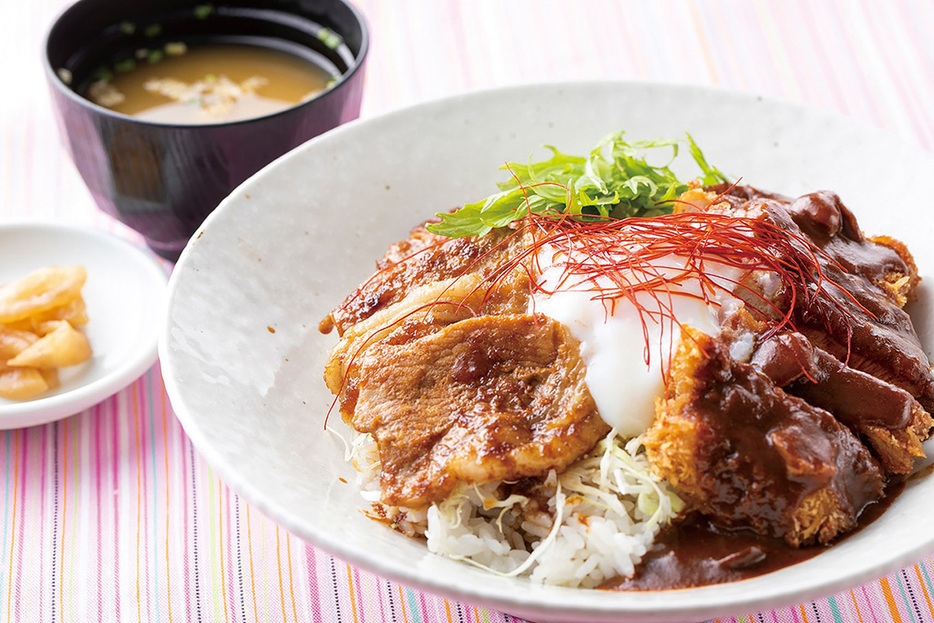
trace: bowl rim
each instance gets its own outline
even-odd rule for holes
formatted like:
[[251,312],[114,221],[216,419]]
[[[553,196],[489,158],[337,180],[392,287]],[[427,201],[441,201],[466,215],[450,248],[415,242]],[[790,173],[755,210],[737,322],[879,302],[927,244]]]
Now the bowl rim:
[[337,0],[349,10],[360,27],[361,39],[359,52],[355,54],[351,65],[337,80],[332,86],[303,101],[278,111],[264,115],[235,120],[210,123],[188,124],[145,120],[104,107],[80,95],[62,80],[57,69],[53,67],[49,55],[53,33],[63,18],[86,0],[78,0],[59,12],[49,24],[43,37],[42,54],[43,69],[48,83],[57,92],[62,94],[81,108],[90,110],[95,114],[132,124],[185,131],[206,128],[222,128],[243,125],[272,119],[294,113],[325,99],[332,97],[349,82],[354,75],[365,66],[369,52],[370,34],[368,22],[360,10],[348,0]]

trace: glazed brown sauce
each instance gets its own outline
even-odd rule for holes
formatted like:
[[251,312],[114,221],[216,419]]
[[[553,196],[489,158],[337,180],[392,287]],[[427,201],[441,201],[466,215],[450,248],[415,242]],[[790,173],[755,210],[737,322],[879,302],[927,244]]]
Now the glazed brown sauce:
[[[825,276],[843,288],[845,292],[833,287],[823,288],[829,300],[820,299],[811,307],[804,302],[807,296],[799,297],[796,313],[799,330],[806,334],[826,335],[823,346],[841,361],[848,361],[852,367],[882,370],[891,376],[890,382],[910,392],[927,411],[934,409],[934,381],[928,360],[906,312],[886,297],[876,285],[891,273],[908,274],[910,270],[896,251],[883,245],[873,244],[862,235],[852,214],[833,193],[819,192],[798,197],[787,206],[789,216],[824,254],[818,258]],[[816,282],[809,287],[817,288]]]
[[748,526],[760,534],[781,538],[796,544],[802,536],[795,519],[806,499],[819,492],[831,495],[840,514],[840,528],[847,529],[855,524],[861,510],[883,494],[884,477],[881,469],[858,439],[829,413],[782,391],[752,365],[732,360],[725,344],[707,336],[694,335],[700,353],[691,373],[697,388],[680,408],[680,417],[694,425],[695,444],[689,459],[701,477],[702,494],[695,500],[699,509],[725,526]]
[[[619,591],[651,591],[695,587],[750,579],[809,559],[823,552],[834,545],[793,548],[780,539],[759,536],[748,530],[723,530],[696,514],[664,530],[655,541],[656,547],[644,557],[632,578],[612,578],[600,588]],[[860,515],[858,527],[844,538],[862,529],[880,516],[904,489],[904,482],[887,485],[883,499],[866,507]]]
[[[831,355],[810,344],[810,336],[793,333],[780,336],[763,345],[753,363],[777,385],[836,415],[843,422],[857,430],[868,424],[899,431],[910,425],[912,395],[928,410],[934,403],[934,383],[928,362],[905,311],[887,299],[876,285],[890,273],[908,274],[908,267],[894,250],[865,240],[852,215],[832,193],[813,193],[788,202],[781,197],[752,193],[783,207],[766,206],[772,220],[791,232],[797,226],[824,253],[819,259],[823,273],[845,289],[846,293],[831,287],[824,290],[832,301],[810,306],[800,301],[813,301],[816,297],[800,296],[795,316],[803,333],[829,335],[823,346],[844,345]],[[818,545],[794,548],[779,538],[760,536],[750,529],[729,529],[715,525],[697,513],[660,533],[655,548],[644,557],[633,578],[614,578],[602,585],[605,590],[634,591],[675,589],[738,581],[759,576],[812,558],[833,545]],[[904,489],[904,481],[889,483],[880,499],[863,506],[867,497],[855,496],[855,510],[861,508],[856,529],[847,533],[846,538],[878,518]],[[902,389],[879,383],[877,378],[852,370],[840,362],[864,359],[889,374]],[[737,402],[724,394],[713,396],[725,407]],[[735,385],[725,383],[716,385],[728,393]],[[741,496],[728,506],[733,509],[746,498]],[[742,404],[739,413],[756,411]],[[709,465],[699,471],[706,473],[717,465]],[[808,434],[799,438],[808,444]],[[734,428],[730,438],[738,437]]]
[[770,338],[759,344],[751,362],[778,386],[814,405],[830,412],[843,423],[858,430],[868,425],[876,425],[892,430],[901,430],[910,425],[913,401],[912,396],[903,390],[867,374],[851,369],[829,354],[814,347],[805,337],[798,333],[786,333]]

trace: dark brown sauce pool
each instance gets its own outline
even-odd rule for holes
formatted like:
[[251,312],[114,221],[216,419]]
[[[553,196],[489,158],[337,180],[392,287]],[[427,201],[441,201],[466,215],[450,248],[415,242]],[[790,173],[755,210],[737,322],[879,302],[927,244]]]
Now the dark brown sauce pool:
[[[684,588],[731,582],[756,577],[809,559],[825,551],[834,545],[793,548],[780,539],[761,537],[748,530],[725,530],[714,525],[699,515],[692,515],[661,533],[656,541],[656,548],[644,557],[632,579],[614,578],[605,583],[601,588],[622,591],[642,591]],[[880,516],[904,489],[904,482],[888,484],[883,499],[866,507],[860,515],[857,532]]]

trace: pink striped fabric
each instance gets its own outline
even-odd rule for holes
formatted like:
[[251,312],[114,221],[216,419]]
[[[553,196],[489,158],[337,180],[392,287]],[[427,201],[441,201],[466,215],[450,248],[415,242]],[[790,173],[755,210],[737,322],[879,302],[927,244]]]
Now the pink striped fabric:
[[[50,425],[0,433],[0,619],[12,621],[413,621],[517,621],[509,615],[415,591],[352,567],[298,540],[237,497],[199,456],[172,413],[157,365],[127,388],[78,416]],[[356,0],[374,32],[362,114],[371,116],[421,101],[476,89],[526,82],[602,78],[638,79],[711,85],[805,103],[875,124],[928,149],[934,149],[934,11],[932,0],[663,0]],[[0,59],[8,85],[0,102],[0,219],[62,221],[95,227],[138,242],[135,235],[99,212],[58,143],[39,60],[43,32],[65,3],[61,0],[0,3]],[[760,613],[739,612],[724,621],[795,622],[842,621],[877,622],[934,621],[934,559],[927,557],[886,578],[812,602]]]

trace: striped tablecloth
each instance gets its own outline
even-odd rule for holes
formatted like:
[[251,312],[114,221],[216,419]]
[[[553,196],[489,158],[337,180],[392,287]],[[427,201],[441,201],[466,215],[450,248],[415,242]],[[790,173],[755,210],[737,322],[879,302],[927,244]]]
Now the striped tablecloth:
[[[337,560],[297,539],[236,496],[200,457],[173,415],[157,365],[133,384],[91,409],[59,423],[0,433],[0,620],[23,621],[516,621],[513,617],[466,603],[455,603],[396,584]],[[710,85],[806,103],[877,125],[934,150],[934,2],[930,0],[711,0],[624,1],[596,0],[356,0],[372,29],[372,47],[362,115],[371,116],[414,103],[465,91],[524,82],[601,78],[635,79]],[[137,236],[98,212],[59,143],[39,62],[42,34],[65,3],[60,0],[1,1],[0,6],[0,65],[5,82],[0,100],[0,219],[56,221],[92,226],[139,243]],[[928,558],[889,576],[818,601],[761,613],[737,612],[734,621],[934,621],[934,559]]]

